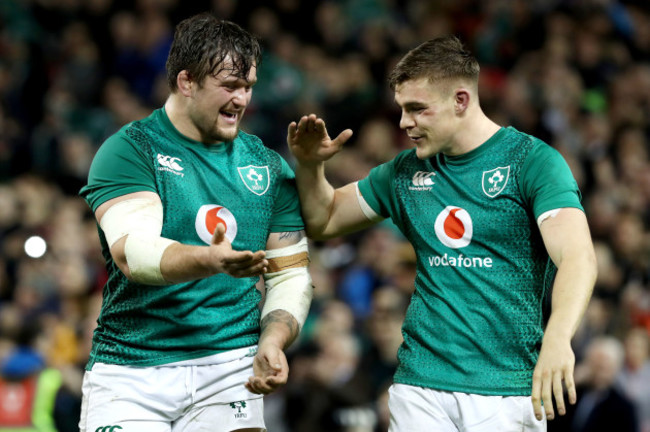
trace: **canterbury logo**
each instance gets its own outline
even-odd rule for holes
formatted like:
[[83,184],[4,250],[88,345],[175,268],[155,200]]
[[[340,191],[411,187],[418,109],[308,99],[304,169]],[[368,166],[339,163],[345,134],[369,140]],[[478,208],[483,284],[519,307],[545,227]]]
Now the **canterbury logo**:
[[433,172],[429,172],[419,171],[414,174],[412,181],[413,185],[418,186],[430,186],[434,184],[433,180],[430,178],[436,174]]
[[101,426],[96,429],[95,432],[116,432],[114,431],[119,430],[123,429],[121,426],[117,425],[113,426],[109,425],[110,426]]
[[184,169],[176,162],[178,161],[182,161],[180,158],[162,155],[163,154],[158,154],[157,157],[158,163],[162,166],[171,169],[175,171],[181,171]]
[[431,188],[434,184],[433,177],[437,174],[434,172],[418,171],[413,175],[412,182],[413,186],[409,187],[410,190],[431,190]]

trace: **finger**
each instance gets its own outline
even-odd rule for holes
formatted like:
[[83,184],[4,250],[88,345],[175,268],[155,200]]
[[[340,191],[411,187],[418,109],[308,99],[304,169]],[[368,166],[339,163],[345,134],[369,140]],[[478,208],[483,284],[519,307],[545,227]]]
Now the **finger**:
[[229,267],[227,269],[230,275],[238,278],[247,277],[258,276],[262,275],[268,271],[268,266],[263,263],[256,264],[258,265],[243,268],[239,268]]
[[532,387],[531,398],[533,406],[535,416],[538,421],[543,419],[542,411],[541,398],[541,378],[536,371],[533,375],[533,383]]
[[231,265],[230,268],[234,271],[247,271],[252,272],[261,270],[268,267],[268,261],[264,259],[264,260],[247,263],[236,263]]
[[553,394],[555,399],[555,403],[557,410],[557,415],[563,415],[566,413],[566,409],[564,400],[562,382],[562,371],[558,371],[553,374]]
[[577,401],[577,395],[575,383],[573,373],[573,371],[568,371],[565,375],[564,381],[568,396],[568,400],[571,405],[574,405]]
[[297,131],[297,126],[296,122],[291,122],[288,126],[287,136],[288,138],[289,143],[295,139]]
[[283,356],[278,355],[277,353],[272,353],[274,354],[269,354],[264,357],[264,360],[269,368],[272,370],[272,373],[277,373],[282,370],[283,366],[282,359]]
[[249,379],[247,388],[254,393],[259,394],[267,394],[273,391],[273,388],[266,383],[266,380],[258,377],[250,377]]
[[297,128],[297,133],[302,134],[306,132],[307,128],[308,121],[308,117],[307,116],[303,116],[299,121]]
[[328,136],[324,120],[320,118],[317,118],[314,123],[314,127],[316,132],[325,136]]
[[246,388],[253,393],[258,394],[265,394],[263,387],[262,380],[256,377],[250,377],[248,382],[244,384]]
[[254,253],[251,251],[236,251],[232,250],[227,252],[227,254],[223,257],[223,261],[224,265],[234,268],[234,266],[240,265],[250,265],[256,262]]
[[340,147],[344,144],[350,139],[353,134],[353,132],[351,129],[347,129],[343,131],[331,142],[338,147]]
[[237,269],[241,269],[245,268],[249,266],[253,266],[265,262],[268,266],[268,262],[265,258],[265,253],[262,251],[255,252],[249,251],[230,251],[223,259],[224,263]]
[[310,114],[308,118],[307,130],[308,132],[312,132],[316,131],[316,122],[317,118],[315,114]]
[[225,237],[226,230],[226,226],[222,223],[218,223],[215,229],[215,231],[212,238],[211,244],[215,245],[220,243],[224,241]]
[[552,378],[549,373],[545,373],[542,382],[542,393],[541,391],[543,406],[548,420],[552,420],[554,417],[554,410],[552,400]]
[[278,386],[284,385],[288,381],[289,369],[287,362],[286,357],[282,356],[280,365],[280,369],[276,369],[276,373],[274,376],[270,377],[275,385]]

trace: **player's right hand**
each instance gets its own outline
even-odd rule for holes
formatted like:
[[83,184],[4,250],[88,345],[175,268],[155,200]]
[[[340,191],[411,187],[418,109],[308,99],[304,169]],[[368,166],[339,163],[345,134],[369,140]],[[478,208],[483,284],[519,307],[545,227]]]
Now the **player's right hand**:
[[314,113],[307,116],[303,116],[298,123],[292,121],[288,127],[287,141],[290,149],[294,156],[301,165],[317,165],[329,159],[341,150],[342,146],[354,134],[350,128],[343,131],[333,140],[329,137],[324,120],[318,117]]
[[218,223],[211,241],[210,252],[211,264],[215,273],[224,273],[237,278],[260,276],[268,271],[268,260],[265,259],[265,251],[238,251],[233,249],[231,244],[226,235],[226,228],[222,223]]

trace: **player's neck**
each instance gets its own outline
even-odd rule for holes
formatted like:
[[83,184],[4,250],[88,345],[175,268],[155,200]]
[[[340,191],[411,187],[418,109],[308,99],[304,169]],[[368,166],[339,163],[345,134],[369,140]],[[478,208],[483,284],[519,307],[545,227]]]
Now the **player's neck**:
[[455,137],[455,155],[459,155],[467,153],[477,148],[490,139],[501,127],[486,116],[480,110],[473,116],[465,118],[461,124]]
[[193,125],[189,117],[185,113],[187,112],[182,105],[183,101],[178,95],[172,93],[168,98],[164,105],[164,109],[169,120],[179,133],[195,141],[200,141],[201,137],[199,132]]

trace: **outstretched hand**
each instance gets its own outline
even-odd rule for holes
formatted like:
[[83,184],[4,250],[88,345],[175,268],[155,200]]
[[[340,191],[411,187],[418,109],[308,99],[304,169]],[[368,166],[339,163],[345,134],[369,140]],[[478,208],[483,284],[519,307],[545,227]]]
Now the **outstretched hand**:
[[218,273],[224,273],[237,278],[251,277],[262,275],[268,271],[268,262],[265,258],[265,252],[260,250],[256,252],[248,251],[239,251],[233,250],[232,246],[226,235],[226,228],[222,223],[218,223],[211,241],[210,249],[211,263],[214,269]]
[[300,164],[307,165],[316,165],[329,159],[338,152],[353,134],[352,129],[347,129],[341,132],[333,141],[328,134],[324,120],[318,117],[314,113],[308,116],[303,116],[298,123],[292,121],[288,127],[287,141],[290,149],[294,156]]

